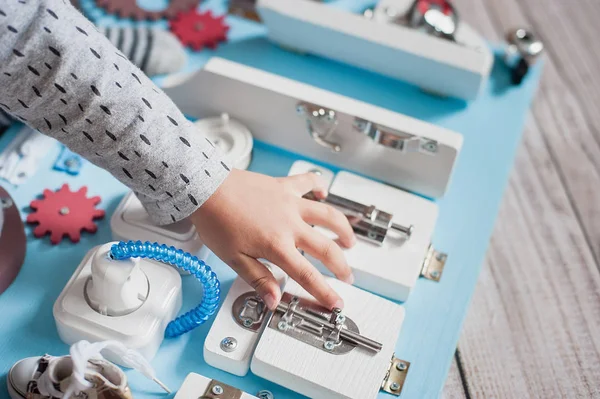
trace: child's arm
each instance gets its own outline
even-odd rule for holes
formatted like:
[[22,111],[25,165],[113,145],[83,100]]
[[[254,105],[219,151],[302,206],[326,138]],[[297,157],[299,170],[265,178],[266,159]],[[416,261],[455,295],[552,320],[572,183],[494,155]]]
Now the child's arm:
[[301,199],[301,194],[320,187],[318,181],[311,176],[277,179],[238,170],[230,171],[231,167],[214,147],[155,85],[65,0],[8,0],[0,3],[0,107],[40,131],[57,139],[92,162],[107,170],[136,193],[154,220],[162,224],[174,222],[191,215],[202,240],[222,259],[233,268],[260,293],[272,309],[280,298],[279,288],[269,271],[255,259],[265,258],[279,265],[326,306],[340,305],[340,299],[316,270],[295,248],[300,248],[323,260],[340,279],[351,280],[351,274],[340,248],[332,241],[311,229],[308,223],[325,225],[338,233],[341,242],[349,247],[354,240],[351,228],[342,214],[323,204]]

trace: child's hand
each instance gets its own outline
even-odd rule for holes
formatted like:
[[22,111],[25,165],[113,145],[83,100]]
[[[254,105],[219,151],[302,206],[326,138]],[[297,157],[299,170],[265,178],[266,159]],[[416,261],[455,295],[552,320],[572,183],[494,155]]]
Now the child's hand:
[[325,204],[301,198],[305,194],[312,191],[321,198],[326,196],[326,188],[323,181],[313,173],[283,178],[274,178],[255,173],[234,169],[218,189],[191,217],[202,241],[221,259],[231,267],[256,290],[270,309],[274,309],[280,300],[281,294],[278,284],[269,270],[256,259],[265,258],[280,267],[327,308],[343,307],[343,301],[328,285],[321,274],[296,248],[300,249],[320,260],[341,280],[352,284],[353,277],[342,250],[335,242],[313,229],[310,225],[321,225],[337,233],[341,246],[352,247],[356,239],[347,218],[339,211]]

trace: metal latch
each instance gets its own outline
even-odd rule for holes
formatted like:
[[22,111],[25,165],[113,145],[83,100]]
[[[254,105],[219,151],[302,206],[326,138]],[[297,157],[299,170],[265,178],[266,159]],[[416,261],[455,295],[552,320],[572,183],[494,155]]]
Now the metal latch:
[[235,301],[232,307],[233,316],[235,321],[242,327],[253,332],[257,332],[261,327],[268,309],[261,298],[254,292],[248,292],[239,296]]
[[340,144],[329,140],[329,136],[335,131],[338,125],[338,121],[336,111],[314,104],[306,102],[299,102],[296,107],[296,111],[298,114],[306,119],[306,124],[307,130],[312,139],[318,144],[329,149],[334,152],[339,152],[343,149]]
[[421,276],[430,280],[436,281],[436,282],[440,281],[442,274],[447,258],[447,254],[436,250],[430,245],[422,265]]
[[400,395],[411,363],[397,358],[393,355],[388,369],[383,381],[382,382],[381,389],[386,392],[390,393],[396,396]]
[[393,231],[398,234],[405,240],[409,239],[413,231],[413,225],[405,226],[393,222],[393,215],[387,212],[381,210],[372,205],[368,206],[331,193],[324,200],[319,200],[311,193],[304,195],[304,198],[327,203],[341,211],[348,219],[356,235],[361,238],[378,245],[382,245],[389,232]]
[[211,380],[203,395],[199,399],[241,399],[242,395],[242,391],[236,388],[220,382],[216,380]]
[[329,311],[313,302],[293,296],[288,293],[284,293],[280,302],[269,323],[268,327],[276,330],[326,352],[338,355],[348,353],[358,346],[372,353],[378,353],[382,348],[382,344],[361,335],[358,327],[354,321],[342,314],[340,308]]
[[420,152],[431,155],[437,154],[439,145],[437,141],[403,132],[371,122],[362,118],[356,117],[353,123],[355,129],[373,139],[376,143],[388,148],[394,149],[404,153]]

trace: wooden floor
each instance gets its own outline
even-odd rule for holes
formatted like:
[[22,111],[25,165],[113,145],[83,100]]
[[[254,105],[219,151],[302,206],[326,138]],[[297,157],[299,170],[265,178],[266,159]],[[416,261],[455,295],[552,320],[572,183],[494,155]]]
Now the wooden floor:
[[600,398],[600,40],[600,0],[453,0],[462,17],[491,40],[500,40],[509,27],[530,27],[542,37],[547,49],[544,76],[531,112],[480,279],[466,321],[444,392],[444,398]]

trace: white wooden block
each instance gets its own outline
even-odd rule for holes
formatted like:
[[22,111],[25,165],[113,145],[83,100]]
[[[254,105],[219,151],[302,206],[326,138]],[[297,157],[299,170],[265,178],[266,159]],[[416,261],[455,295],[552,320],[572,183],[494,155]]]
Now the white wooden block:
[[[232,307],[236,299],[241,295],[248,292],[254,292],[253,288],[238,276],[233,283],[225,299],[214,320],[210,330],[205,340],[203,352],[206,363],[214,367],[239,376],[245,376],[249,370],[251,358],[263,328],[255,332],[242,328],[234,319],[232,313]],[[271,270],[283,289],[288,276],[279,268],[271,263],[263,261]],[[237,342],[236,350],[229,352],[224,351],[221,347],[221,341],[227,337],[233,337]]]
[[312,172],[317,173],[326,184],[328,188],[332,182],[334,178],[334,173],[330,170],[318,165],[313,164],[302,160],[299,160],[294,162],[288,172],[288,176],[292,176]]
[[[354,285],[395,300],[403,301],[407,299],[421,272],[422,265],[430,245],[438,214],[438,206],[431,201],[407,192],[343,171],[333,177],[333,173],[322,167],[303,161],[297,161],[291,167],[289,175],[305,173],[315,169],[320,170],[330,185],[329,192],[369,206],[374,205],[379,209],[394,215],[393,221],[405,226],[414,225],[414,230],[409,240],[396,240],[391,232],[381,246],[359,239],[353,248],[343,250],[355,277]],[[322,273],[331,275],[330,271],[318,260],[306,254],[306,256]],[[314,227],[324,234],[332,238],[337,238],[332,232],[320,227]]]
[[[329,277],[328,282],[345,301],[344,314],[355,322],[359,328],[361,334],[382,344],[382,350],[375,354],[358,347],[345,354],[335,355],[307,344],[269,327],[264,330],[253,357],[251,367],[254,374],[284,386],[309,397],[318,399],[323,398],[372,399],[376,398],[390,362],[404,317],[404,309],[397,304]],[[309,294],[291,279],[286,286],[286,292],[304,298],[314,300]]]
[[[213,381],[213,380],[199,374],[193,373],[189,373],[174,398],[175,399],[195,399],[202,398],[205,393]],[[256,397],[245,392],[242,392],[239,399],[256,399]],[[226,384],[219,383],[223,388]]]
[[[475,99],[486,82],[493,64],[493,55],[482,37],[464,22],[460,24],[455,36],[456,42],[436,37],[399,24],[390,23],[380,18],[370,19],[327,4],[310,0],[258,0],[257,9],[268,30],[269,39],[286,47],[332,59],[414,84],[426,90],[445,95],[470,100]],[[387,5],[402,9],[413,0],[387,0]]]
[[145,209],[137,197],[130,191],[122,200],[112,216],[110,222],[114,240],[120,240],[124,241],[133,240],[156,242],[176,247],[197,256],[205,262],[211,252],[203,244],[196,232],[194,225],[187,218],[176,223],[164,226],[157,225],[153,222]]
[[[385,109],[231,61],[213,58],[197,73],[172,76],[165,80],[163,88],[185,114],[198,118],[214,116],[226,112],[249,128],[257,139],[278,147],[327,163],[359,173],[383,182],[431,197],[439,197],[443,195],[449,183],[454,165],[462,144],[462,136],[455,132]],[[427,141],[435,142],[435,153],[424,151],[405,152],[381,145],[355,127],[357,118],[400,132],[404,136],[420,137]],[[337,127],[328,135],[328,140],[339,144],[342,150],[337,152],[318,144],[308,133],[306,116],[299,115],[297,109],[300,102],[315,104],[335,111],[338,122]],[[199,90],[210,92],[212,96],[197,96]]]

